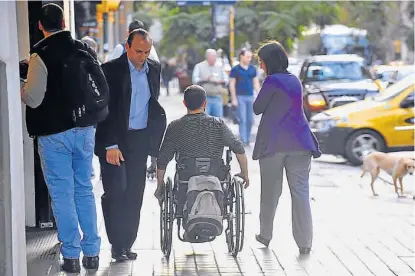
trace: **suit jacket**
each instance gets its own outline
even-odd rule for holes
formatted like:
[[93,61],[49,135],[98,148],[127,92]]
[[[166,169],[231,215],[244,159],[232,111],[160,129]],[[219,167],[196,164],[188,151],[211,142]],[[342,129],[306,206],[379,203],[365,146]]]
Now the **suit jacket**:
[[[106,157],[106,147],[112,146],[117,144],[122,153],[127,149],[127,133],[129,129],[129,120],[132,89],[130,71],[126,54],[123,55],[102,65],[103,71],[106,77],[110,92],[109,107],[109,115],[105,120],[97,125],[95,140],[95,154],[99,157]],[[163,138],[166,127],[166,115],[164,110],[158,101],[160,90],[160,76],[161,68],[160,63],[151,59],[147,59],[149,69],[147,76],[151,95],[149,100],[148,121],[147,126],[150,142],[147,150],[149,155],[157,157],[159,152],[161,142]]]
[[321,155],[317,139],[311,131],[303,110],[302,97],[302,87],[301,83],[296,76],[288,73],[276,73],[267,77],[253,105],[254,114],[263,114],[258,129],[253,155],[253,159],[255,160],[273,155],[278,152],[306,151],[310,151],[315,159]]

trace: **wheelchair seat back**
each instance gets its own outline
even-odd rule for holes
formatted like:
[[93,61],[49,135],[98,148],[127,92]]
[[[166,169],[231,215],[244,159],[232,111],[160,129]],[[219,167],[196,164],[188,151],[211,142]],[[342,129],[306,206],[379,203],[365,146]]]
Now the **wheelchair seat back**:
[[191,177],[203,175],[207,176],[209,175],[218,177],[221,181],[226,178],[227,171],[223,161],[221,158],[189,158],[185,157],[187,158],[182,158],[177,161],[177,171],[179,176],[179,180],[184,181],[188,181]]

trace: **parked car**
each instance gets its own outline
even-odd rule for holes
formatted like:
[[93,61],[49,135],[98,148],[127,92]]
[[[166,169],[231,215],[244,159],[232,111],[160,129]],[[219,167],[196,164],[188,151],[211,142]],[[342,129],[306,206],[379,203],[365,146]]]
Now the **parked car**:
[[379,86],[374,81],[371,74],[365,64],[363,58],[353,55],[329,55],[313,56],[305,59],[300,72],[300,79],[302,82],[304,90],[304,111],[309,120],[312,115],[330,108],[357,101],[362,100],[369,95],[372,96],[378,94],[379,90]]
[[379,82],[381,89],[382,90],[409,75],[415,72],[414,67],[413,65],[381,65],[373,68],[373,73],[377,82]]
[[396,70],[393,72],[392,76],[388,79],[388,83],[387,86],[391,85],[399,81],[409,75],[414,73],[415,72],[414,67],[413,65],[405,65],[403,66],[398,66]]
[[310,125],[320,144],[323,153],[343,156],[354,165],[358,165],[362,163],[362,159],[365,154],[372,151],[390,152],[404,150],[414,150],[414,91],[415,75],[414,73],[386,89],[381,95],[361,101],[330,109],[313,116],[310,121]]

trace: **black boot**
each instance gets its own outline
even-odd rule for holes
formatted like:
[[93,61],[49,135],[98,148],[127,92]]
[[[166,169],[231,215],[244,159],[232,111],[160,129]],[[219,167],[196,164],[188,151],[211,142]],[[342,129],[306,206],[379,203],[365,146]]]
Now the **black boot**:
[[85,268],[91,270],[97,270],[99,266],[99,256],[89,257],[84,256],[82,260],[82,263]]
[[137,253],[136,253],[130,250],[132,249],[130,248],[126,250],[126,256],[127,256],[129,260],[136,260],[137,258]]
[[113,247],[112,252],[112,258],[116,260],[116,262],[122,262],[128,260],[128,258],[126,254],[126,251],[122,249],[114,249]]
[[62,270],[69,273],[80,273],[81,267],[80,269],[80,264],[79,259],[69,259],[63,258],[63,262],[64,261],[62,266]]

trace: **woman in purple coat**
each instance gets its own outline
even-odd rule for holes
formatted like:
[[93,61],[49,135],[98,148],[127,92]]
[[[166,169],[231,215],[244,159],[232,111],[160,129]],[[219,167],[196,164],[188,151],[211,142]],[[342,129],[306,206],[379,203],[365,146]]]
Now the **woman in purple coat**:
[[283,169],[285,169],[292,200],[292,212],[293,234],[301,254],[308,254],[312,246],[313,230],[309,196],[309,172],[312,157],[316,158],[321,155],[317,141],[310,129],[303,111],[302,86],[298,78],[287,71],[288,63],[288,58],[284,48],[277,41],[264,44],[257,53],[261,68],[265,71],[267,76],[253,106],[255,114],[262,114],[252,159],[259,160],[261,179],[260,228],[260,233],[256,237],[257,241],[267,246],[272,238],[274,217],[275,213],[282,190],[283,176]]

